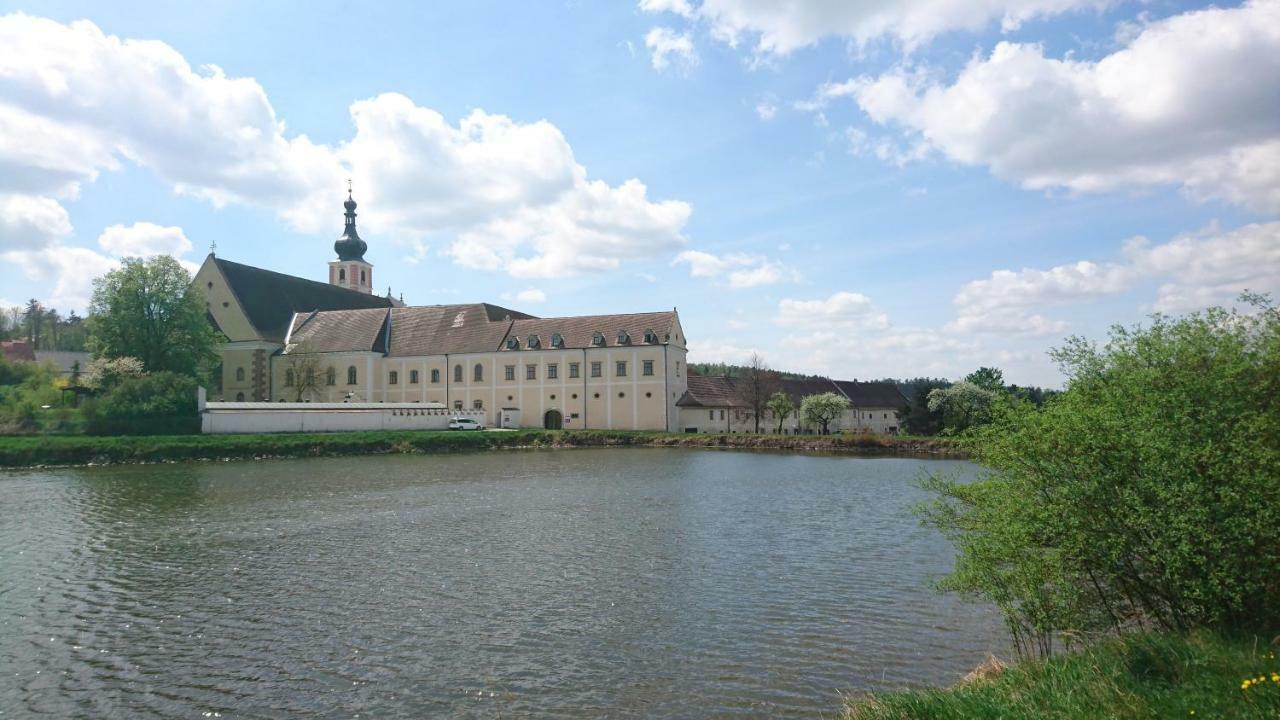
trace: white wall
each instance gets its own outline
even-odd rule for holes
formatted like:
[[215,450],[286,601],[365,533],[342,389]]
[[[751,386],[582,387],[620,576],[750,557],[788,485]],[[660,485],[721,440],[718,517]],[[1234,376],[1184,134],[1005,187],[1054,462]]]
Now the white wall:
[[284,432],[328,432],[370,430],[444,430],[452,417],[468,417],[484,423],[485,411],[453,411],[443,408],[431,408],[415,403],[227,403],[206,403],[202,416],[202,432],[210,434]]

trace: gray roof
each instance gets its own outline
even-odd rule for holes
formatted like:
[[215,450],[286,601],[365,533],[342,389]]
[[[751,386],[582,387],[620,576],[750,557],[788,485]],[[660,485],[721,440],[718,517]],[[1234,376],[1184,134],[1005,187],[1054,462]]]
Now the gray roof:
[[75,364],[79,362],[79,370],[85,371],[92,359],[90,353],[74,351],[46,351],[36,350],[34,354],[37,362],[42,363],[50,362],[57,366],[60,371],[68,374],[73,372]]
[[[906,405],[907,401],[893,382],[880,382],[835,381],[824,378],[805,379],[780,379],[781,390],[787,393],[797,406],[805,396],[833,392],[847,398],[854,408],[887,408],[898,409]],[[683,407],[741,407],[736,391],[736,379],[726,376],[704,376],[689,374],[688,379],[688,391],[677,401],[677,405]]]

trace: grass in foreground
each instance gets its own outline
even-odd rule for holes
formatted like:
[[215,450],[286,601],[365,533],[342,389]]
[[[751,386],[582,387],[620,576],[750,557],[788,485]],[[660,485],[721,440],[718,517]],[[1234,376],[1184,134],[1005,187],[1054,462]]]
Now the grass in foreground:
[[994,678],[974,680],[949,689],[907,691],[851,700],[844,714],[845,720],[943,720],[950,719],[1051,720],[1185,718],[1280,719],[1280,653],[1270,637],[1227,639],[1206,633],[1183,636],[1171,634],[1143,634],[1112,640],[1077,653],[1012,666]]

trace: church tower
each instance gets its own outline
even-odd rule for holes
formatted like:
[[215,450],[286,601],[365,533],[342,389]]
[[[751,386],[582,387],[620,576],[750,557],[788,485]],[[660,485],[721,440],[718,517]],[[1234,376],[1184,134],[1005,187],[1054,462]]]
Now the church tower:
[[334,244],[334,249],[339,259],[329,262],[329,283],[349,289],[370,294],[372,293],[372,265],[363,258],[368,245],[359,237],[355,223],[357,203],[352,199],[350,181],[348,181],[348,200],[344,202],[345,211],[345,226],[343,234]]

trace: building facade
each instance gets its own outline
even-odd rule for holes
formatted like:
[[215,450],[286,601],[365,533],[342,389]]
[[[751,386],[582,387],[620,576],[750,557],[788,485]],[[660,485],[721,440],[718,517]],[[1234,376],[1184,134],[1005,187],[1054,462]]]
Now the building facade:
[[193,282],[205,293],[210,321],[228,338],[222,349],[221,386],[212,393],[213,400],[244,402],[409,403],[440,405],[454,411],[482,412],[488,426],[677,430],[680,424],[678,400],[685,395],[687,341],[676,310],[629,314],[543,318],[486,303],[406,307],[392,298],[372,294],[372,265],[363,258],[368,245],[356,233],[354,199],[346,200],[346,226],[334,249],[339,259],[329,263],[329,283],[321,283],[228,261],[209,254]]
[[[909,403],[893,382],[834,381],[824,378],[779,380],[780,390],[788,395],[796,409],[781,421],[766,409],[760,420],[760,432],[777,433],[780,425],[782,434],[810,434],[818,430],[804,421],[798,410],[804,397],[824,393],[834,393],[845,398],[850,405],[842,415],[829,424],[829,431],[847,433],[897,434],[899,430],[898,412]],[[735,378],[723,376],[705,376],[693,375],[687,379],[688,391],[677,402],[681,430],[685,432],[718,433],[753,433],[756,427],[753,408],[742,401]]]

